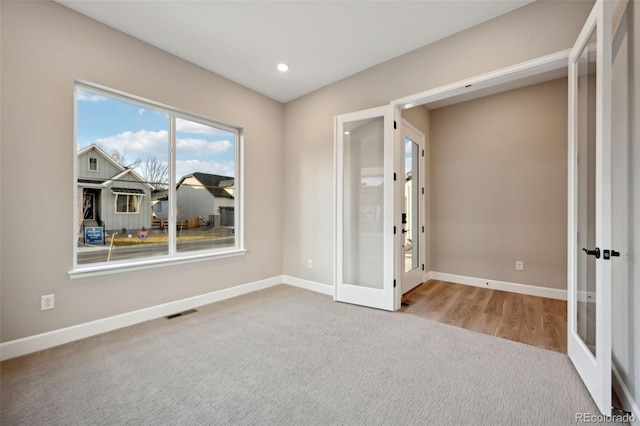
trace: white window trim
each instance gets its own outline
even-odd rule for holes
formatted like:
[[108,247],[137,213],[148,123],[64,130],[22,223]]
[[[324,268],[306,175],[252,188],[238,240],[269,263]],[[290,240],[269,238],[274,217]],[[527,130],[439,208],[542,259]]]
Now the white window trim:
[[[68,273],[71,279],[75,279],[129,272],[133,271],[191,263],[245,255],[248,251],[244,245],[244,132],[242,127],[225,124],[163,104],[85,81],[75,80],[75,90],[84,89],[127,102],[162,111],[170,115],[170,142],[175,139],[175,118],[181,118],[194,121],[234,133],[236,137],[235,156],[235,184],[234,188],[235,208],[235,245],[232,247],[181,253],[176,252],[175,244],[170,242],[177,243],[175,226],[169,226],[170,240],[168,255],[127,260],[78,265],[77,260],[78,249],[77,244],[77,231],[74,226],[72,231],[73,267]],[[74,155],[73,192],[77,192],[78,166],[78,157]],[[74,107],[74,153],[77,149],[77,101]],[[176,210],[175,185],[171,185],[170,190],[173,195],[173,199],[169,208],[170,217]],[[173,147],[170,151],[170,164],[176,164],[175,150]],[[170,167],[170,182],[176,182],[175,167]],[[78,208],[78,201],[74,195],[73,214],[75,215]],[[175,222],[176,217],[168,219]]]
[[[130,215],[136,214],[140,214],[140,207],[142,199],[143,198],[145,194],[126,194],[116,193],[114,198],[115,214]],[[127,198],[126,206],[129,207],[128,197],[133,196],[139,197],[138,198],[137,207],[137,211],[133,212],[127,211],[126,212],[122,211],[118,211],[118,197],[121,196],[126,196]]]
[[[97,157],[88,157],[88,171],[94,173],[100,172],[99,171],[98,161]],[[91,166],[91,161],[92,159],[95,160],[95,169],[92,169]]]

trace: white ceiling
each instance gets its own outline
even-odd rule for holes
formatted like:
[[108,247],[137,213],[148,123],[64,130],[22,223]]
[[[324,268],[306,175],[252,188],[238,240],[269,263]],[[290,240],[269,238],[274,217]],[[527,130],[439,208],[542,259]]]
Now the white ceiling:
[[[55,0],[63,5],[281,102],[286,102],[373,66],[513,10],[531,2],[527,0],[363,1],[198,1],[176,0],[171,1],[143,0]],[[291,69],[286,73],[277,72],[275,65],[285,61]]]

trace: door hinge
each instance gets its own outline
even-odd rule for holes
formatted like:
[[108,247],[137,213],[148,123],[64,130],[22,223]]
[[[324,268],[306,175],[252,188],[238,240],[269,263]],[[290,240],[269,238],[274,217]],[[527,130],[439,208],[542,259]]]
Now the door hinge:
[[397,175],[394,171],[394,176],[393,174],[394,178],[394,181],[397,181]]
[[393,287],[396,288],[396,280],[394,279],[393,283]]
[[425,269],[425,265],[423,263],[422,265],[422,271],[426,270]]
[[393,126],[394,124],[394,129],[397,129],[397,123],[394,119]]
[[422,157],[426,156],[425,155],[425,151],[423,148],[422,153]]
[[396,234],[396,226],[394,226],[393,229],[393,233]]
[[425,193],[425,189],[423,186],[422,191],[422,195],[426,194]]
[[425,231],[425,227],[423,225],[422,227],[422,233],[426,232]]

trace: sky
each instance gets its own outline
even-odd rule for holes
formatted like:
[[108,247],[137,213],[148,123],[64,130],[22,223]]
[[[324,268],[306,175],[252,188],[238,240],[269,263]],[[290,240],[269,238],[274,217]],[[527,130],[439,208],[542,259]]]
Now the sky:
[[[148,159],[153,158],[166,163],[168,159],[169,145],[169,117],[166,113],[104,96],[81,88],[77,88],[77,150],[95,143],[109,153],[115,149],[125,156],[127,166],[139,160],[144,162]],[[178,181],[183,176],[196,172],[200,172],[235,177],[235,135],[231,132],[176,117],[176,175]],[[135,169],[141,175],[141,169]]]

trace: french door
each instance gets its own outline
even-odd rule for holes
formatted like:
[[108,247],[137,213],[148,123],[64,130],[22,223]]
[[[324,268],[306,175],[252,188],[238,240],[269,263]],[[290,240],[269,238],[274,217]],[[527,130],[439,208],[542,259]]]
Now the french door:
[[401,198],[401,229],[399,255],[401,259],[399,268],[402,272],[401,287],[402,295],[424,282],[425,225],[425,139],[424,135],[407,121],[402,120],[400,137],[396,142],[400,151],[397,156],[402,162],[397,169],[402,171],[398,191]]
[[611,289],[612,263],[618,253],[611,246],[611,92],[612,2],[598,0],[595,5],[569,56],[569,130],[568,277],[568,354],[601,412],[606,415],[611,415]]
[[395,109],[391,105],[337,116],[335,120],[336,221],[336,249],[335,300],[387,310],[395,310],[394,198],[394,135]]

